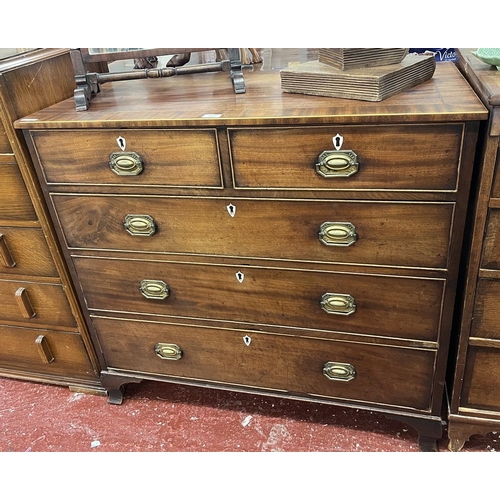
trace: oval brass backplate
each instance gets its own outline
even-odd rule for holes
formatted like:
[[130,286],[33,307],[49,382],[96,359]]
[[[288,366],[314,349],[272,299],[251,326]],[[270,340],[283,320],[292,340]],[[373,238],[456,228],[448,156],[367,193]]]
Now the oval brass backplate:
[[151,236],[155,234],[156,230],[156,225],[154,220],[151,216],[147,215],[131,214],[127,214],[124,219],[124,227],[128,233],[134,236]]
[[351,295],[347,294],[329,293],[325,293],[321,299],[321,306],[324,311],[330,314],[334,314],[347,316],[353,314],[356,310],[356,305],[354,299]]
[[120,176],[135,176],[140,174],[144,169],[142,158],[136,152],[116,152],[110,154],[109,161],[109,166],[114,173]]
[[358,172],[359,164],[357,154],[351,150],[340,150],[338,151],[325,151],[320,154],[316,166],[316,172],[323,177],[327,178],[340,177],[350,177]]
[[161,300],[165,299],[169,296],[170,292],[168,285],[164,282],[160,280],[151,280],[145,279],[142,280],[139,288],[141,293],[144,297],[148,299]]
[[319,238],[322,243],[328,246],[349,246],[355,243],[358,239],[358,235],[356,232],[356,228],[351,222],[324,222],[320,227]]
[[175,344],[161,343],[157,343],[154,348],[155,353],[162,359],[167,360],[180,360],[183,354],[182,350],[179,346]]
[[323,368],[323,373],[329,380],[336,381],[342,381],[347,382],[353,380],[356,376],[356,372],[354,366],[348,363],[330,362],[326,362]]

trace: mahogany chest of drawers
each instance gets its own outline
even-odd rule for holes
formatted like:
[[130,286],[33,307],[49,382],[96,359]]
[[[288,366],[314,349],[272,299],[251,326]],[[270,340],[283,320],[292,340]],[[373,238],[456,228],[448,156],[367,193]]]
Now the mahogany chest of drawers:
[[71,60],[67,49],[39,49],[0,61],[0,302],[0,376],[66,385],[76,390],[101,392],[98,361],[67,270],[22,134],[14,129],[13,123],[16,119],[71,96],[74,88]]
[[[173,80],[122,82],[105,85],[86,112],[77,112],[71,99],[19,120],[15,126],[25,131],[41,182],[104,368],[100,375],[112,403],[121,403],[123,384],[151,379],[281,396],[375,410],[410,423],[419,431],[421,448],[430,448],[441,435],[441,407],[461,244],[478,128],[488,113],[453,64],[442,64],[429,82],[378,104],[281,93],[278,63],[268,62],[274,51],[264,51],[264,66],[245,73],[247,93],[235,95],[226,74],[191,75]],[[292,64],[298,52],[288,51]]]
[[449,449],[459,451],[472,434],[483,434],[500,429],[500,315],[498,305],[500,294],[500,253],[498,239],[500,235],[499,219],[500,215],[500,72],[494,67],[482,62],[473,55],[470,49],[457,50],[458,59],[457,64],[462,72],[490,112],[489,120],[481,128],[479,153],[477,159],[477,188],[474,192],[470,230],[471,238],[470,249],[466,263],[466,279],[460,329],[460,335],[449,415]]

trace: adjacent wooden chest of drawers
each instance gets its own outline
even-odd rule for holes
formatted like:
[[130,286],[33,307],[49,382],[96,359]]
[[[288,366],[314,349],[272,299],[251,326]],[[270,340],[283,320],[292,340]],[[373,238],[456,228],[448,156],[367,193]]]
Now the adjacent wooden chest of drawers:
[[71,96],[74,88],[71,60],[67,49],[40,49],[0,61],[0,310],[0,375],[10,377],[66,385],[74,389],[102,393],[99,376],[99,365],[63,258],[40,189],[22,134],[14,129],[13,123],[16,119]]
[[460,335],[450,408],[448,436],[450,450],[459,451],[472,434],[483,434],[500,429],[500,317],[498,306],[500,295],[500,254],[499,247],[500,229],[499,225],[500,203],[499,175],[500,171],[500,72],[494,67],[480,61],[468,49],[458,50],[458,66],[490,112],[490,119],[481,129],[479,154],[477,160],[477,188],[474,192],[470,230],[471,238],[470,249],[466,263],[466,278],[460,328]]
[[[226,74],[191,75],[174,80],[112,83],[93,99],[88,112],[76,112],[72,99],[19,120],[15,126],[24,129],[51,212],[104,367],[100,375],[112,403],[122,402],[122,385],[146,378],[373,409],[410,423],[419,431],[421,448],[430,448],[441,435],[441,407],[461,244],[478,128],[488,112],[452,64],[442,64],[431,81],[379,104],[281,93],[278,70],[255,70],[246,74],[247,94],[235,95]],[[288,51],[292,63],[298,52]]]

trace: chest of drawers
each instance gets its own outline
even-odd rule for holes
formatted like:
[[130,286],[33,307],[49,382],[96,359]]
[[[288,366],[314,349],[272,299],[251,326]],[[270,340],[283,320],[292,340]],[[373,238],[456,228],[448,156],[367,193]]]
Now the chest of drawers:
[[[444,63],[431,81],[379,104],[281,93],[278,71],[270,49],[264,51],[264,67],[246,73],[247,94],[235,95],[223,74],[194,75],[174,81],[122,82],[108,85],[94,98],[89,112],[77,113],[71,99],[19,120],[15,126],[24,130],[70,268],[103,365],[101,379],[113,404],[122,402],[124,384],[149,379],[243,391],[371,409],[408,422],[419,431],[421,448],[430,448],[441,435],[441,405],[462,236],[478,127],[488,113],[453,65]],[[281,62],[305,56],[292,50],[279,53]]]
[[472,207],[470,231],[471,237],[470,250],[466,264],[467,270],[460,328],[460,335],[450,408],[448,436],[450,450],[459,451],[472,434],[483,434],[500,429],[500,338],[498,303],[500,288],[500,268],[498,239],[500,235],[499,221],[500,195],[500,72],[473,56],[470,49],[458,50],[458,66],[490,112],[490,118],[481,128],[479,153],[477,160],[477,187],[474,191],[474,202]]
[[0,331],[0,376],[66,385],[74,389],[101,393],[98,361],[67,270],[22,134],[14,129],[13,122],[20,117],[72,96],[74,85],[69,51],[62,49],[39,49],[0,61]]

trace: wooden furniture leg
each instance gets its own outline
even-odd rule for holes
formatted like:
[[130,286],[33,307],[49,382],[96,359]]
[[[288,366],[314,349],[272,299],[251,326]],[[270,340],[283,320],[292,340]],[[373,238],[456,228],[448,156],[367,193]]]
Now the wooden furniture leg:
[[124,390],[123,386],[127,383],[140,383],[142,379],[118,375],[103,371],[100,378],[102,386],[107,390],[108,398],[108,403],[113,404],[120,404],[123,402]]

